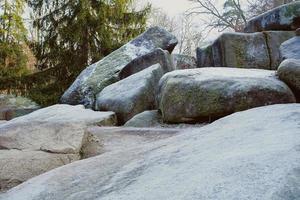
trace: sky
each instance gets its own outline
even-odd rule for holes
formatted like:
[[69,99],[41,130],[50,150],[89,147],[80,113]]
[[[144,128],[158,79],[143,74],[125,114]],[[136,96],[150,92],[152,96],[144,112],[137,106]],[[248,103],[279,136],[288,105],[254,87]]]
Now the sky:
[[145,0],[153,5],[153,7],[157,7],[163,9],[168,15],[173,16],[180,14],[193,7],[195,4],[187,0]]

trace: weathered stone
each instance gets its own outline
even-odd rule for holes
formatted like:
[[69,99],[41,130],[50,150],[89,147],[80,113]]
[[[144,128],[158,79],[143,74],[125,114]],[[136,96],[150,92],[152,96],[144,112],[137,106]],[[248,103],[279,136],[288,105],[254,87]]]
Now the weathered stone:
[[296,36],[284,42],[280,47],[280,49],[282,60],[289,59],[300,59],[300,36]]
[[173,57],[175,67],[177,70],[180,69],[190,69],[195,68],[197,67],[196,60],[194,57],[186,55],[178,54],[174,54]]
[[199,129],[183,131],[179,135],[159,141],[138,146],[133,145],[95,157],[66,165],[34,178],[12,189],[4,194],[0,195],[0,200],[60,200],[64,199],[77,200],[90,199],[113,200],[134,200],[141,199],[146,200],[167,199],[186,200],[203,199],[208,200],[257,199],[290,200],[299,199],[299,180],[300,156],[299,152],[300,140],[299,130],[300,104],[284,104],[257,108],[237,113],[217,121],[205,127]]
[[0,125],[0,149],[10,149],[33,150],[40,150],[55,153],[78,154],[86,138],[85,130],[88,125],[112,125],[116,124],[116,118],[113,112],[97,112],[85,109],[83,106],[55,105],[50,107],[39,110],[25,116],[19,117]]
[[0,120],[0,125],[6,123],[8,121],[4,120]]
[[199,121],[204,120],[209,120],[212,118],[218,118],[239,111],[245,110],[250,108],[273,104],[286,103],[292,103],[296,101],[292,92],[286,84],[276,78],[275,71],[252,69],[220,68],[202,68],[186,70],[175,71],[165,74],[160,81],[159,92],[159,105],[164,121],[174,123]]
[[96,110],[107,111],[113,111],[117,114],[119,124],[123,124],[135,115],[146,110],[156,109],[156,99],[155,99],[160,78],[164,75],[164,71],[159,63],[150,67],[128,77],[122,80],[107,87],[103,90],[97,95]]
[[139,114],[138,114],[128,121],[124,126],[125,127],[138,127],[142,128],[145,127],[150,128],[148,127],[163,128],[181,128],[179,129],[188,128],[199,128],[204,126],[208,124],[207,123],[191,124],[183,124],[185,123],[177,124],[168,124],[164,123],[161,114],[157,111],[159,110],[153,110],[151,111],[145,111]]
[[280,79],[290,86],[298,100],[299,102],[300,100],[300,59],[296,60],[297,59],[285,59],[280,65],[277,72]]
[[272,10],[262,14],[250,20],[247,24],[245,28],[245,32],[258,32],[272,30],[295,30],[300,27],[300,1],[295,1],[297,2],[290,3],[276,8]]
[[80,156],[75,154],[56,154],[39,151],[30,151],[24,150],[26,151],[14,150],[0,150],[0,192],[7,190],[33,177],[37,176],[53,169],[80,159]]
[[205,67],[212,67],[216,65],[214,65],[213,54],[213,46],[211,45],[207,45],[209,46],[201,47],[200,47],[196,49],[197,59],[197,66],[198,68]]
[[279,66],[281,62],[281,60],[280,47],[282,43],[295,36],[295,32],[293,31],[267,31],[265,32],[264,32],[266,39],[267,45],[269,50],[270,60],[270,69],[272,70],[276,70]]
[[[68,90],[64,94],[61,99],[61,102],[69,104],[82,104],[89,108],[94,106],[95,100],[95,96],[100,92],[107,86],[120,80],[119,72],[123,70],[130,62],[139,57],[147,54],[158,48],[160,48],[172,52],[177,43],[176,37],[171,34],[163,29],[158,27],[154,27],[149,29],[144,33],[130,42],[120,48],[98,62],[86,68],[78,77]],[[132,70],[135,72],[138,70]]]
[[[209,67],[213,66],[216,67],[230,67],[245,68],[249,68],[270,69],[270,60],[266,41],[263,33],[255,33],[251,34],[243,33],[223,33],[211,46],[206,48],[197,50],[198,67],[202,67],[204,66]],[[205,66],[209,64],[211,66]]]
[[17,117],[25,115],[34,111],[40,108],[36,103],[29,99],[24,97],[11,95],[6,95],[0,94],[0,120],[10,120]]

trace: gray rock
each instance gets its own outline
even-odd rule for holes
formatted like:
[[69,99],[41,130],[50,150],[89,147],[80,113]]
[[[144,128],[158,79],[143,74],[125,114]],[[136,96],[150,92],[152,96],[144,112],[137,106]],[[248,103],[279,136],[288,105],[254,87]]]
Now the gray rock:
[[195,69],[176,71],[165,74],[160,81],[159,90],[159,108],[162,112],[163,120],[170,123],[193,122],[208,120],[221,117],[239,111],[245,110],[250,108],[273,104],[286,103],[293,103],[296,101],[292,92],[286,84],[276,78],[275,71],[252,69],[220,68],[202,68]]
[[[93,107],[95,100],[95,96],[100,92],[106,87],[120,80],[119,72],[123,70],[130,62],[139,57],[147,54],[158,48],[160,48],[172,52],[177,43],[176,37],[171,34],[163,29],[158,27],[154,27],[149,29],[144,33],[130,42],[120,48],[98,62],[88,67],[79,75],[75,81],[70,87],[64,94],[61,99],[61,103],[74,104],[82,104],[89,108]],[[136,72],[138,70],[132,70]]]
[[262,14],[250,20],[247,24],[245,28],[245,32],[258,32],[272,30],[295,30],[300,27],[300,1],[295,1],[297,2],[290,3],[276,8],[272,10]]
[[179,134],[180,130],[171,128],[146,128],[124,127],[92,127],[87,129],[87,133],[91,136],[89,141],[82,149],[82,154],[87,158],[114,151],[121,151],[132,147],[150,143],[156,141],[174,136]]
[[29,179],[49,171],[55,168],[68,164],[72,162],[80,159],[80,156],[75,154],[56,154],[39,151],[30,151],[26,150],[22,151],[18,150],[0,150],[0,192],[4,191],[16,186]]
[[12,95],[6,95],[0,94],[0,120],[10,120],[14,118],[28,114],[40,108],[36,103],[29,99],[24,97]]
[[280,49],[282,60],[289,59],[300,59],[300,36],[296,36],[284,42],[280,47]]
[[116,118],[114,112],[97,112],[86,109],[82,106],[59,105],[55,105],[50,107],[39,110],[25,116],[19,117],[0,125],[0,149],[10,149],[31,150],[35,151],[40,150],[53,153],[78,154],[84,142],[86,136],[85,133],[86,126],[97,125],[116,125]]
[[262,33],[266,34],[265,35],[267,44],[269,50],[270,60],[271,61],[270,66],[271,64],[270,69],[273,70],[277,70],[281,62],[281,60],[280,47],[282,43],[295,36],[295,32],[293,31],[266,31]]
[[158,199],[175,200],[184,200],[203,199],[207,200],[258,199],[286,200],[299,199],[299,170],[300,166],[299,162],[300,156],[299,152],[300,140],[299,130],[300,104],[284,104],[257,108],[237,113],[217,121],[205,127],[199,129],[183,131],[179,135],[159,141],[138,146],[133,145],[95,157],[66,165],[34,178],[14,188],[0,196],[0,200],[59,200],[63,199],[78,200],[86,199],[117,200],[135,200],[139,199],[148,200]]
[[133,60],[120,71],[119,74],[120,79],[122,79],[127,78],[127,77],[143,70],[151,66],[156,64],[160,64],[162,68],[165,73],[171,71],[175,69],[174,61],[173,63],[172,57],[168,51],[159,48],[154,50],[149,53],[139,57]]
[[145,111],[135,116],[127,122],[125,123],[124,127],[138,127],[142,128],[144,127],[151,128],[149,127],[164,128],[178,128],[182,129],[187,128],[199,128],[204,126],[208,124],[207,123],[191,124],[186,124],[182,123],[178,124],[168,124],[164,123],[161,114],[157,111],[159,110],[154,110],[150,111]]
[[243,33],[223,33],[212,45],[205,48],[197,48],[197,59],[198,67],[230,67],[245,68],[249,68],[270,69],[270,61],[267,44],[263,33],[255,33],[251,34]]
[[55,168],[72,162],[86,156],[82,154],[83,146],[88,146],[89,134],[85,131],[89,126],[102,125],[109,125],[111,126],[116,124],[116,117],[114,113],[110,112],[97,112],[85,109],[82,105],[77,106],[63,105],[56,105],[42,109],[21,117],[16,118],[0,125],[0,190],[5,190],[31,178]]
[[175,66],[175,67],[177,70],[180,69],[189,69],[196,68],[197,66],[196,59],[194,57],[186,55],[178,54],[173,54],[173,58]]
[[119,124],[123,124],[135,115],[146,110],[156,109],[156,96],[158,85],[159,80],[164,75],[164,71],[159,63],[150,67],[128,77],[122,80],[107,87],[103,90],[97,95],[96,110],[107,111],[111,111],[115,112],[118,118]]
[[298,100],[299,102],[300,100],[300,59],[296,60],[297,59],[287,59],[282,62],[279,67],[277,73],[280,79],[281,80],[285,82],[286,84],[290,86]]
[[0,120],[0,125],[6,123],[8,121],[4,120]]

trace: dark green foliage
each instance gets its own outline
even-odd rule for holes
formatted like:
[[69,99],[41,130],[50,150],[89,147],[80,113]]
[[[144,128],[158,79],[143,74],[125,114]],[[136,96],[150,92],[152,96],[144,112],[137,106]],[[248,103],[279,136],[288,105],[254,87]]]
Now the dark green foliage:
[[99,60],[121,46],[125,43],[141,33],[145,30],[147,17],[150,8],[149,6],[138,12],[130,8],[133,0],[29,0],[28,4],[33,10],[35,32],[37,33],[36,40],[32,46],[37,59],[37,66],[42,72],[17,78],[0,79],[0,91],[3,89],[11,89],[11,93],[18,93],[30,98],[39,104],[45,106],[57,103],[60,97],[85,67]]
[[5,0],[0,2],[0,10],[2,11],[0,15],[0,78],[3,77],[16,76],[20,76],[27,73],[26,66],[27,58],[22,48],[25,44],[26,36],[26,30],[22,19],[22,15],[25,2],[24,0]]

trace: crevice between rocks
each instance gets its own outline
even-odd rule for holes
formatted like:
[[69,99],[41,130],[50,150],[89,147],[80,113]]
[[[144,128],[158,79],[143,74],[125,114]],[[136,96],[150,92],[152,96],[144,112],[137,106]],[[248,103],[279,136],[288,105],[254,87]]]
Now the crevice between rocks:
[[272,66],[273,62],[272,63],[271,49],[269,45],[269,41],[267,33],[263,31],[264,32],[262,32],[264,36],[267,49],[268,53],[269,61],[269,70],[272,70]]

